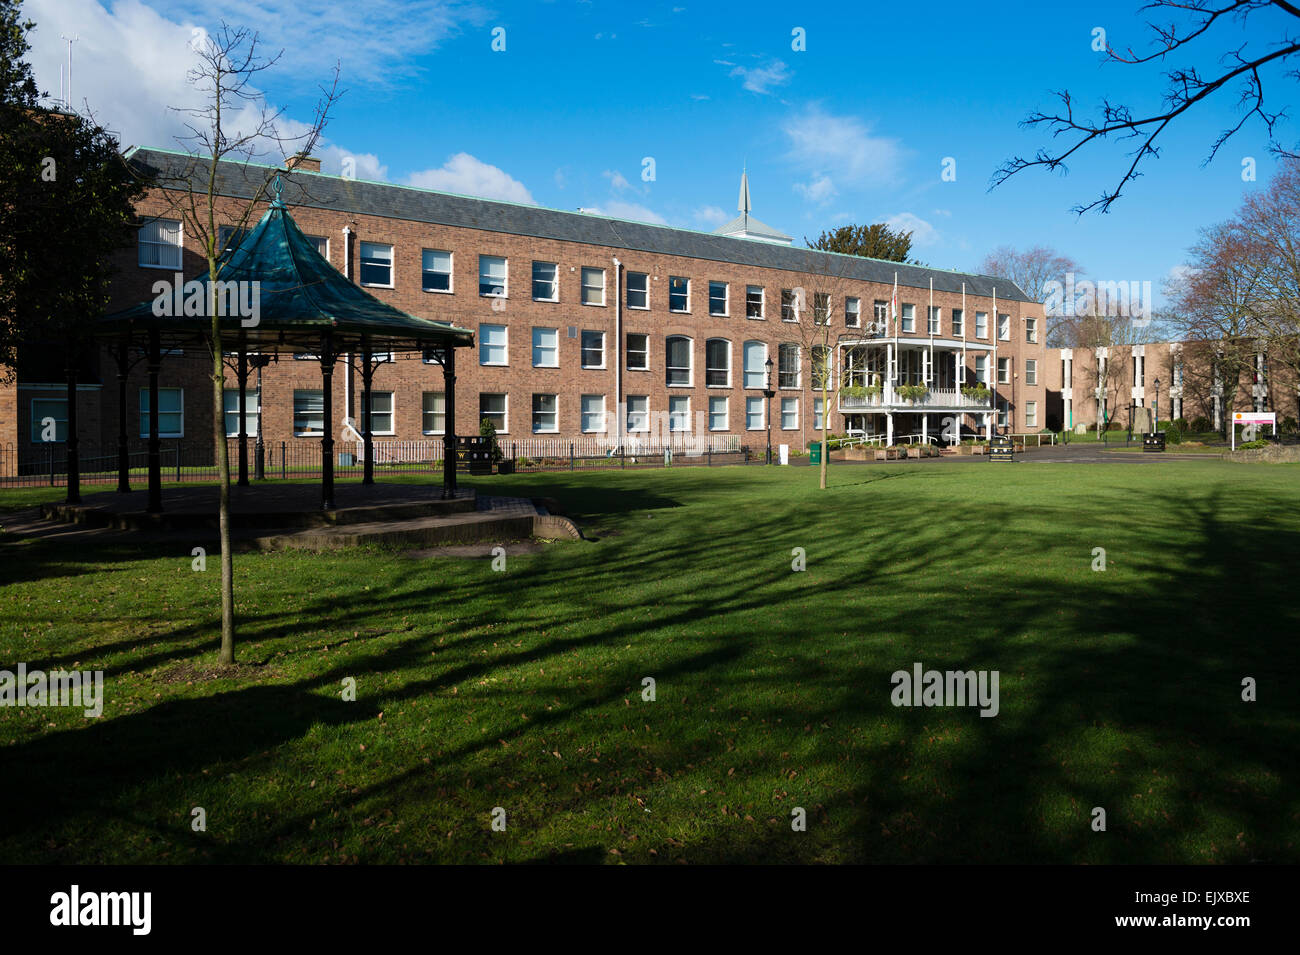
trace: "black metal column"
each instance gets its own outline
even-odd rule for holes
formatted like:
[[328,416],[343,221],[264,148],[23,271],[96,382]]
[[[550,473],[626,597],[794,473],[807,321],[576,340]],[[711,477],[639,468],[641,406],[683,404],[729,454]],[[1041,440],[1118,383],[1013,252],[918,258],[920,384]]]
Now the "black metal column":
[[321,441],[322,457],[322,510],[331,510],[335,508],[334,478],[334,447],[333,430],[332,379],[335,357],[332,333],[327,331],[322,336],[320,359],[323,389],[323,433]]
[[148,453],[147,457],[148,477],[148,513],[155,514],[162,512],[161,488],[161,463],[159,429],[159,394],[158,381],[161,359],[160,337],[157,329],[150,329],[148,336],[148,351],[147,364],[149,383]]
[[374,369],[369,341],[369,336],[362,336],[362,398],[361,403],[363,450],[363,485],[370,485],[374,484],[373,471],[372,398],[372,384]]
[[455,394],[455,348],[449,344],[445,349],[443,363],[445,400],[444,473],[443,499],[454,498],[457,490],[456,475]]
[[130,493],[128,437],[127,426],[127,379],[130,343],[129,336],[124,333],[120,338],[117,355],[118,375],[118,480],[117,492],[122,493]]
[[70,350],[67,357],[67,416],[66,427],[67,477],[65,503],[70,504],[81,504],[79,489],[79,452],[77,408],[77,357],[74,350]]
[[238,423],[238,486],[249,486],[248,467],[246,421],[246,395],[248,375],[248,365],[246,335],[242,330],[239,336],[237,364],[237,376],[238,396],[237,403]]

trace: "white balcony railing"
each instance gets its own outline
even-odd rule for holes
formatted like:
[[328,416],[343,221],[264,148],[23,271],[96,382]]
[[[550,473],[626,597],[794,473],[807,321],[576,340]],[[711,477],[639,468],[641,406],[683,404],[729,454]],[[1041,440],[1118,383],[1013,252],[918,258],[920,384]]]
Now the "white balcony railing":
[[838,409],[842,412],[856,412],[874,410],[942,409],[969,409],[987,411],[992,409],[992,393],[985,399],[964,395],[959,388],[931,388],[923,397],[912,400],[899,395],[893,385],[885,385],[880,394],[857,397],[838,394]]

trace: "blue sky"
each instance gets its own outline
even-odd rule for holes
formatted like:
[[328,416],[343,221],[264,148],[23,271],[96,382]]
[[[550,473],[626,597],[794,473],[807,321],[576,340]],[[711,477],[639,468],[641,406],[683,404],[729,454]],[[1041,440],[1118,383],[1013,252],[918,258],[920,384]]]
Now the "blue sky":
[[[1047,144],[1046,132],[1018,126],[1035,109],[1054,111],[1053,89],[1069,88],[1084,115],[1093,116],[1103,95],[1143,110],[1160,105],[1162,67],[1105,65],[1092,46],[1095,27],[1116,47],[1148,50],[1151,37],[1136,2],[1002,5],[992,19],[985,4],[848,5],[550,2],[479,4],[389,0],[301,7],[293,0],[149,0],[27,0],[25,12],[39,23],[32,56],[43,88],[58,93],[63,31],[83,37],[74,47],[74,103],[87,105],[128,143],[173,146],[179,118],[165,108],[193,96],[184,85],[185,42],[194,26],[213,28],[219,17],[258,29],[269,49],[286,49],[280,67],[265,75],[263,90],[292,119],[309,120],[316,87],[339,57],[347,93],[334,109],[322,155],[329,170],[353,156],[360,176],[709,230],[734,215],[740,169],[748,164],[756,217],[802,240],[837,224],[888,221],[916,228],[916,255],[938,268],[973,269],[994,246],[1046,244],[1072,256],[1096,279],[1162,282],[1202,227],[1230,216],[1246,191],[1265,184],[1274,167],[1262,125],[1252,120],[1209,166],[1201,166],[1217,133],[1234,122],[1235,90],[1193,111],[1164,137],[1163,151],[1108,215],[1074,215],[1071,207],[1094,199],[1127,168],[1129,143],[1089,146],[1065,177],[1032,169],[989,193],[989,177],[1003,160]],[[1237,23],[1193,49],[1197,66],[1211,70],[1227,38],[1261,47],[1279,38],[1288,18],[1266,11],[1247,30]],[[1280,105],[1296,86],[1274,72],[1273,103]],[[1242,182],[1242,158],[1256,159],[1258,183]],[[955,159],[956,181],[940,179],[946,157]],[[791,48],[795,27],[805,31],[806,50]],[[505,51],[492,50],[494,29],[504,28]],[[654,181],[642,179],[644,158],[654,158]],[[1281,129],[1283,142],[1300,140],[1294,123]]]

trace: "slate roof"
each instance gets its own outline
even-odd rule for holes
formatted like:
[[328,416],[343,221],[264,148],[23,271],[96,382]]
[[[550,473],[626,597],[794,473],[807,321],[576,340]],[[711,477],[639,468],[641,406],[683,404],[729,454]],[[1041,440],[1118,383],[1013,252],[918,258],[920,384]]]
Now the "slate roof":
[[[662,254],[892,285],[896,271],[899,286],[927,290],[932,276],[936,291],[960,292],[964,281],[970,295],[990,297],[996,285],[999,299],[1032,302],[1011,280],[831,253],[577,212],[563,211],[516,203],[462,196],[413,187],[351,179],[298,169],[285,176],[283,198],[288,205],[371,215],[642,252]],[[144,172],[173,183],[186,177],[206,178],[206,160],[175,151],[135,147],[126,156]],[[266,166],[222,162],[216,175],[218,193],[248,199],[265,176]]]

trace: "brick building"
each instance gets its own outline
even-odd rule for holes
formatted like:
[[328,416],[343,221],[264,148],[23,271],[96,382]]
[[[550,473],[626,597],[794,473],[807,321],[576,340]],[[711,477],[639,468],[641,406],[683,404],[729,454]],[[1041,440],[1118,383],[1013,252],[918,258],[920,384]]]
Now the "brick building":
[[[378,298],[414,315],[445,320],[476,332],[476,347],[458,363],[456,433],[477,433],[481,418],[493,419],[504,441],[657,442],[690,434],[757,448],[766,442],[768,403],[762,396],[771,360],[771,441],[803,448],[820,430],[821,399],[812,358],[824,339],[834,357],[829,428],[905,437],[1000,430],[1031,433],[1047,426],[1050,374],[1042,308],[1008,280],[794,248],[785,235],[750,216],[747,182],[742,184],[741,217],[712,234],[325,175],[313,160],[303,160],[286,178],[283,196],[296,222],[333,266]],[[154,298],[154,282],[198,275],[206,265],[175,211],[176,192],[158,188],[140,201],[137,243],[118,252],[112,309]],[[375,376],[371,426],[377,443],[435,443],[445,426],[441,369],[414,356],[382,364]],[[267,366],[248,401],[247,429],[271,443],[315,445],[323,416],[319,363],[306,354]],[[167,355],[160,380],[161,435],[166,440],[210,448],[212,408],[207,353]],[[23,376],[0,396],[15,405],[8,441],[26,449],[40,443],[40,422],[67,417],[61,383]],[[117,415],[116,366],[103,356],[78,405],[84,455],[115,447]],[[338,440],[356,439],[360,406],[359,372],[346,363],[335,372],[334,421],[346,422]],[[229,223],[265,174],[265,168],[223,163],[217,179]],[[128,159],[169,182],[193,169],[191,156],[161,150],[133,148]],[[128,375],[128,428],[133,443],[143,437],[144,370],[141,364]],[[226,382],[227,432],[238,433],[234,371]],[[989,397],[970,393],[978,381],[989,386]]]

